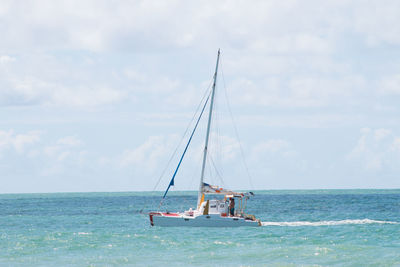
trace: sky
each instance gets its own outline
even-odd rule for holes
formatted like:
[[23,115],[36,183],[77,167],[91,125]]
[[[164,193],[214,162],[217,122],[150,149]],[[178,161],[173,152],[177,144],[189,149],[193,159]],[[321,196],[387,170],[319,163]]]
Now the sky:
[[[290,0],[242,1],[72,1],[16,1],[0,0],[0,193],[123,191],[165,190],[189,136],[182,137],[211,81],[215,67],[217,49],[221,49],[221,62],[217,88],[216,113],[211,136],[210,155],[205,181],[234,189],[305,189],[400,188],[400,2],[396,0],[363,1],[359,0],[305,1]],[[202,146],[204,142],[205,120],[202,121],[176,178],[174,190],[197,190],[200,176]]]

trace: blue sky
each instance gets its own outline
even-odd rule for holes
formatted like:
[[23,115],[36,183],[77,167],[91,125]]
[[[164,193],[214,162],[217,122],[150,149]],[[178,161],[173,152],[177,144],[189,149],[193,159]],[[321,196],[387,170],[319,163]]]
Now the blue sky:
[[[187,126],[212,77],[218,47],[222,49],[221,64],[224,79],[219,80],[218,91],[222,101],[217,112],[220,124],[215,160],[223,177],[221,182],[211,172],[207,182],[221,183],[230,188],[275,189],[352,188],[400,188],[400,109],[400,1],[252,1],[202,1],[195,4],[187,1],[13,1],[2,0],[0,7],[0,193],[33,192],[102,191],[131,191],[152,190]],[[174,190],[197,189],[204,131],[202,125],[176,179]],[[223,103],[226,89],[251,177],[249,181],[242,163],[239,141],[229,124],[229,117]],[[156,190],[164,190],[176,163],[175,157]]]

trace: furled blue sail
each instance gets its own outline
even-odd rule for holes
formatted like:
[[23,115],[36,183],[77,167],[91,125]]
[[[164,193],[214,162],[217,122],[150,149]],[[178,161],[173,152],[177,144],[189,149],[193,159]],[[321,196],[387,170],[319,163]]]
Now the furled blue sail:
[[178,171],[182,161],[188,148],[194,134],[196,130],[203,113],[210,97],[210,95],[209,94],[202,109],[198,119],[193,130],[186,146],[178,164],[176,169],[168,186],[163,196],[163,200],[164,199],[168,192],[171,186],[174,186],[174,179]]

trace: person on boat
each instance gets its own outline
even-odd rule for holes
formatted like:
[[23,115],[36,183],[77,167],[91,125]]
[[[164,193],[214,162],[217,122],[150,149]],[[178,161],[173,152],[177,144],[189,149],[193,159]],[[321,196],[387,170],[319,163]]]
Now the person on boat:
[[229,211],[230,216],[234,216],[235,204],[234,198],[230,198]]

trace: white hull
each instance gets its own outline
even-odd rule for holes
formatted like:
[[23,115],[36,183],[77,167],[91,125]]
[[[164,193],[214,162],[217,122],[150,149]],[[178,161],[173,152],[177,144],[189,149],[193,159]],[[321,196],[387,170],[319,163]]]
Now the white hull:
[[257,221],[241,218],[243,217],[225,217],[218,214],[202,215],[197,216],[193,217],[180,214],[171,215],[162,213],[150,213],[150,222],[152,226],[157,226],[178,227],[182,226],[197,227],[228,227],[251,226],[259,226],[261,225],[259,221]]

